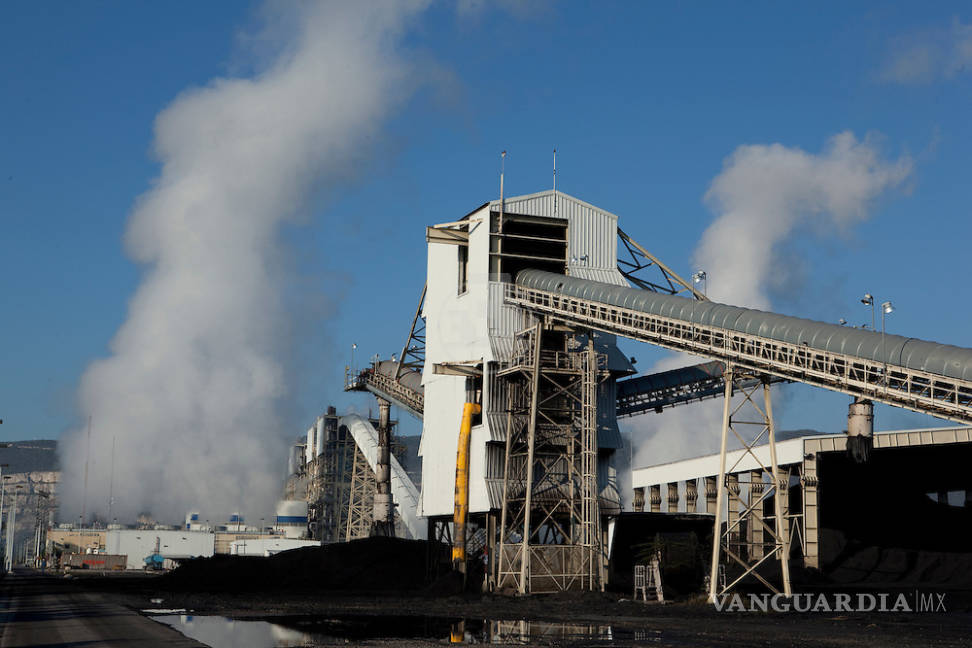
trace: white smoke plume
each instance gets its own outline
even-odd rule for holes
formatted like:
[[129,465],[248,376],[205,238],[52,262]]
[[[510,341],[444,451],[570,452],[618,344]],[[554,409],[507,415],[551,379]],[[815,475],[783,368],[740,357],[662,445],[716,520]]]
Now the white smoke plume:
[[[793,263],[775,263],[775,257],[796,232],[812,231],[821,237],[848,231],[854,224],[868,218],[875,199],[906,182],[914,166],[907,155],[892,161],[884,157],[873,139],[858,140],[851,132],[844,132],[831,137],[818,155],[779,144],[739,146],[725,161],[722,171],[715,177],[704,198],[717,216],[704,232],[692,258],[696,267],[704,268],[709,278],[708,296],[715,301],[751,308],[770,309],[772,288],[786,280],[785,268]],[[637,417],[626,425],[635,447],[635,467],[654,464],[717,451],[722,417],[722,401],[716,400]],[[663,359],[647,373],[667,370],[700,362],[700,358],[678,355]]]
[[[245,78],[216,78],[204,87],[186,90],[156,117],[154,147],[162,169],[152,188],[135,202],[124,241],[129,255],[143,267],[143,280],[130,302],[128,317],[111,342],[111,356],[90,364],[80,381],[79,400],[85,417],[92,416],[86,512],[103,512],[108,488],[112,439],[115,443],[113,516],[130,521],[137,512],[150,511],[157,519],[178,520],[191,507],[214,519],[237,509],[257,518],[272,514],[272,501],[279,496],[288,440],[297,431],[285,414],[285,403],[292,395],[294,315],[285,308],[282,297],[290,274],[280,236],[283,224],[301,221],[313,199],[347,181],[380,131],[384,119],[406,96],[417,80],[400,47],[407,24],[426,5],[425,1],[284,3],[270,6],[263,15],[278,36],[287,31],[259,72]],[[62,438],[62,519],[81,512],[86,435],[82,428]]]
[[878,77],[883,81],[908,85],[926,84],[943,79],[950,79],[972,71],[972,24],[965,24],[955,17],[948,27],[923,30],[892,40],[889,44],[889,54]]

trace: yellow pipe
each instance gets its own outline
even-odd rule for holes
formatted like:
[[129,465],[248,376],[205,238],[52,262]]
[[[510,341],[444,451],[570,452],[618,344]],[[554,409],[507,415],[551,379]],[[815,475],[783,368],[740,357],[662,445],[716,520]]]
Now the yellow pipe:
[[469,462],[471,429],[473,416],[481,412],[481,406],[476,403],[464,403],[459,435],[457,455],[455,497],[454,520],[454,537],[452,557],[454,567],[465,573],[466,553],[466,523],[468,515],[469,491]]

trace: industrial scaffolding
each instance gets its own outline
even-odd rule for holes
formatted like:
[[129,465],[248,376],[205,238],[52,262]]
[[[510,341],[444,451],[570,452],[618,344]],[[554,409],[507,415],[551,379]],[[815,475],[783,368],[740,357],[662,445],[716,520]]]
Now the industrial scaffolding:
[[348,508],[347,504],[351,491],[351,477],[356,455],[361,453],[357,449],[353,439],[346,429],[338,426],[337,416],[325,416],[323,430],[324,437],[320,445],[322,452],[307,467],[308,480],[307,499],[309,503],[308,520],[314,530],[314,537],[326,543],[344,540],[348,517]]
[[496,584],[499,588],[525,593],[551,592],[577,589],[594,590],[602,586],[597,468],[596,396],[599,379],[605,374],[606,357],[595,352],[591,342],[580,348],[565,329],[546,330],[541,322],[519,333],[511,361],[498,372],[505,380],[508,407],[502,505]]

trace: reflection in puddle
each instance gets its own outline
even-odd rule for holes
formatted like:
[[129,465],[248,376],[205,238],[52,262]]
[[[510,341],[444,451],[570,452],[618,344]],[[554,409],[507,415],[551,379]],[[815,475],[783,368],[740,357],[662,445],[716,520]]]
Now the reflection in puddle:
[[517,620],[474,621],[464,620],[453,624],[449,640],[453,643],[526,644],[559,644],[565,641],[578,640],[611,642],[615,637],[613,628],[609,625],[565,623]]
[[610,642],[620,639],[658,640],[651,631],[632,632],[617,629],[610,625],[507,620],[462,619],[443,617],[347,615],[329,616],[301,616],[275,617],[273,623],[265,621],[239,621],[213,616],[165,615],[151,618],[173,627],[189,637],[213,647],[272,648],[314,645],[324,643],[381,639],[423,639],[431,641],[471,644],[558,645],[575,641]]
[[214,616],[165,615],[151,617],[155,620],[175,628],[188,637],[215,648],[268,648],[306,646],[312,643],[312,639],[308,634],[279,625],[262,621],[240,621]]

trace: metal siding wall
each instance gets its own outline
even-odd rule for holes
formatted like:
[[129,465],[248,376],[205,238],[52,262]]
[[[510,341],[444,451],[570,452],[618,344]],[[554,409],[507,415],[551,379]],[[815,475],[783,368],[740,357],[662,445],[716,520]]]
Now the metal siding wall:
[[504,302],[505,283],[492,281],[488,288],[488,320],[489,340],[494,359],[501,360],[509,358],[513,349],[513,335],[524,328],[522,311],[515,307],[508,306]]
[[597,401],[598,419],[598,448],[603,449],[619,449],[623,447],[623,443],[617,423],[616,410],[616,382],[612,379],[601,384],[598,389]]

